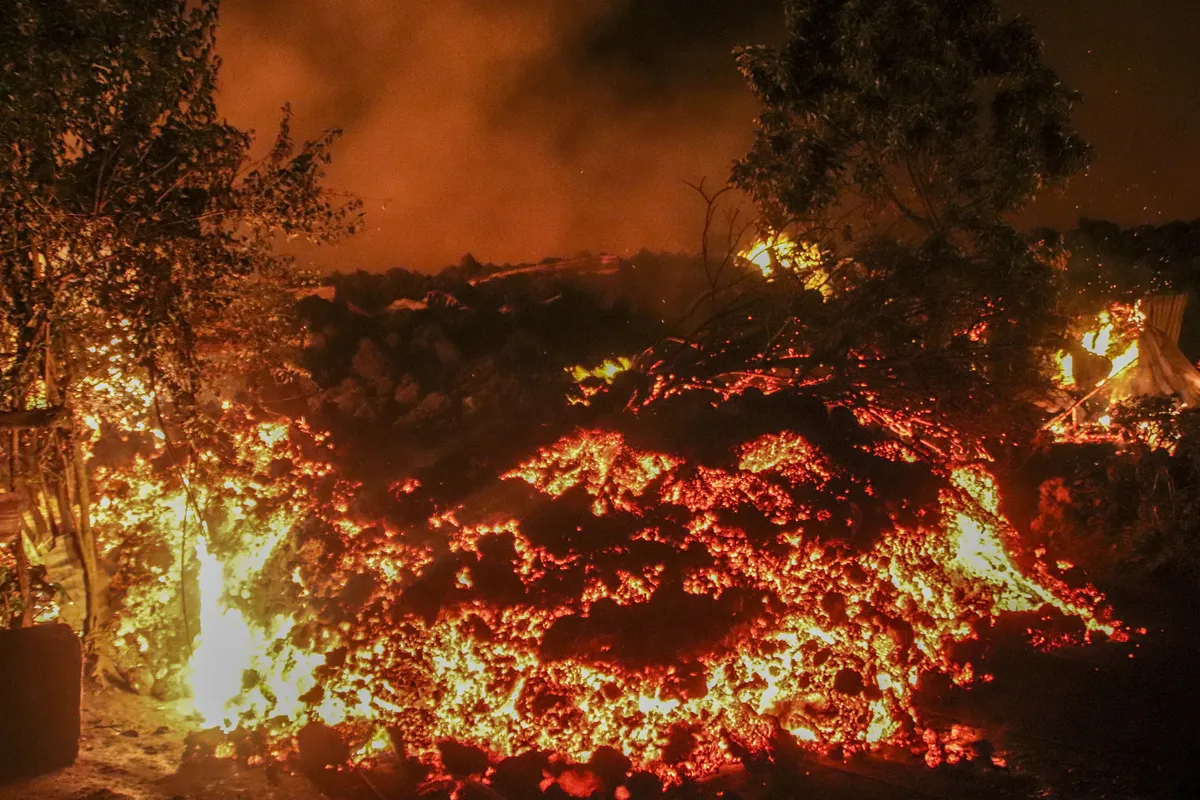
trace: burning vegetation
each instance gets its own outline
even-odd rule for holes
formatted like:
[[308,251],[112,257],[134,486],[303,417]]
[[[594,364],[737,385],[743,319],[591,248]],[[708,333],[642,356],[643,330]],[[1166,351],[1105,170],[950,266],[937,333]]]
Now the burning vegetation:
[[[746,247],[734,212],[722,253],[713,250],[719,195],[709,196],[700,256],[590,257],[488,267],[471,258],[437,276],[356,274],[301,289],[276,245],[282,234],[329,242],[354,229],[359,208],[320,187],[333,136],[294,147],[285,121],[267,159],[251,163],[249,138],[218,120],[212,93],[215,3],[163,3],[142,33],[180,45],[157,57],[131,28],[117,49],[141,71],[84,83],[115,104],[145,89],[159,102],[131,106],[129,126],[152,131],[148,146],[108,156],[69,104],[36,107],[8,175],[20,188],[0,208],[21,234],[0,287],[0,338],[6,345],[8,524],[18,544],[3,563],[4,612],[19,623],[65,619],[85,636],[91,674],[133,691],[185,702],[198,729],[189,753],[312,767],[399,765],[419,791],[470,786],[487,795],[513,771],[533,772],[541,791],[630,799],[635,789],[708,780],[730,766],[878,753],[922,763],[1007,764],[985,734],[929,713],[918,696],[939,678],[962,690],[993,680],[982,658],[998,630],[1020,630],[1027,645],[1045,650],[1128,640],[1131,634],[1078,564],[1120,567],[1089,555],[1086,531],[1107,490],[1095,473],[1064,470],[1056,458],[1125,477],[1145,507],[1104,522],[1138,544],[1122,555],[1165,540],[1182,552],[1195,508],[1200,375],[1180,349],[1187,276],[1089,286],[1061,242],[1019,235],[1007,216],[1087,163],[1088,149],[1069,126],[1070,95],[1039,62],[1039,45],[1026,25],[1002,20],[993,3],[830,4],[794,1],[786,20],[790,46],[741,50],[738,62],[763,106],[754,146],[731,180],[758,203],[761,241]],[[126,29],[136,8],[118,3],[73,16],[74,30]],[[53,37],[33,7],[14,41],[33,64]],[[142,175],[123,196],[133,211],[105,205],[113,173]],[[148,241],[123,223],[150,204],[159,233]],[[34,156],[34,140],[58,143],[48,159]],[[28,175],[52,164],[53,190]]]

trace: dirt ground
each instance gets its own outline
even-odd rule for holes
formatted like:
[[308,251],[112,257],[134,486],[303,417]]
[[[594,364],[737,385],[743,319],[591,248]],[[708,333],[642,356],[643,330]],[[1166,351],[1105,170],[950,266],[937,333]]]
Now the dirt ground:
[[44,776],[0,787],[0,800],[244,800],[316,800],[325,796],[303,778],[259,769],[240,769],[231,761],[211,759],[183,759],[186,735],[198,726],[184,717],[177,707],[116,690],[86,691],[83,700],[83,727],[79,757],[72,767]]

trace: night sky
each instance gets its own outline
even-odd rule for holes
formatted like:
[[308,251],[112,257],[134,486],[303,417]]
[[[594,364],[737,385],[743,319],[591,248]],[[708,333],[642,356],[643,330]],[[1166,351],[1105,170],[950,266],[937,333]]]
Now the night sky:
[[[729,53],[736,44],[774,42],[779,36],[780,0],[248,0],[225,0],[219,42],[224,59],[222,108],[234,124],[269,132],[284,101],[292,101],[302,135],[335,125],[346,130],[330,172],[330,184],[365,198],[370,231],[359,240],[315,256],[319,266],[338,269],[439,268],[470,252],[485,261],[524,261],[588,250],[626,254],[642,249],[695,250],[702,207],[683,181],[719,183],[749,144],[755,108]],[[1075,116],[1080,129],[1097,148],[1097,162],[1062,195],[1041,199],[1022,222],[1070,227],[1081,214],[1134,224],[1200,216],[1200,3],[1189,0],[1004,0],[1005,8],[1029,16],[1046,43],[1048,62],[1085,97]]]

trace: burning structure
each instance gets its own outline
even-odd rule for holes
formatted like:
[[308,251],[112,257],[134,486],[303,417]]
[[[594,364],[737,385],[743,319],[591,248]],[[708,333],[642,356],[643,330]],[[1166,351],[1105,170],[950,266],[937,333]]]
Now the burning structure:
[[[1188,297],[1184,295],[1147,297],[1133,306],[1119,304],[1099,315],[1092,329],[1084,333],[1056,356],[1059,372],[1055,381],[1066,393],[1067,407],[1046,423],[1046,427],[1062,439],[1084,440],[1112,435],[1113,414],[1123,403],[1143,401],[1148,398],[1166,399],[1179,407],[1195,407],[1200,400],[1200,372],[1180,350],[1178,342]],[[1144,423],[1137,438],[1153,438],[1153,434]]]

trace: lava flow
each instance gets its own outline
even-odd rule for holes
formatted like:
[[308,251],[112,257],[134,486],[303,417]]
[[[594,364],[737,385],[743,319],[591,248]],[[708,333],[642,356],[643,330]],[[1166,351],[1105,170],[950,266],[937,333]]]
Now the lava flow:
[[[738,448],[727,467],[698,465],[680,457],[633,448],[614,431],[583,430],[542,451],[504,477],[527,483],[539,493],[517,503],[534,511],[525,521],[492,513],[466,522],[467,509],[438,514],[429,525],[443,540],[379,526],[349,531],[338,544],[313,545],[299,573],[308,591],[337,607],[339,635],[305,698],[311,718],[339,728],[368,755],[389,737],[404,741],[408,755],[436,762],[440,742],[475,745],[496,759],[540,750],[582,763],[604,746],[668,780],[702,777],[787,733],[814,751],[848,753],[887,744],[924,749],[931,741],[912,700],[922,674],[942,670],[962,685],[974,680],[973,666],[950,658],[951,645],[974,638],[1001,613],[1047,611],[1078,620],[1081,637],[1122,635],[1118,624],[1097,611],[1101,598],[1092,590],[1071,590],[1045,566],[1028,559],[1025,570],[1010,553],[1016,538],[1000,514],[993,478],[979,465],[947,470],[930,505],[898,503],[873,542],[854,543],[855,514],[879,492],[795,432],[759,436]],[[251,726],[262,719],[234,699],[226,710]],[[859,450],[860,459],[887,461]]]
[[[143,458],[123,477],[106,475],[99,523],[144,533],[121,553],[127,593],[113,635],[136,675],[160,653],[191,652],[178,676],[189,682],[195,708],[209,725],[252,732],[283,750],[302,726],[315,721],[338,729],[360,761],[397,742],[436,771],[446,741],[478,747],[494,760],[540,750],[580,764],[607,747],[668,781],[702,777],[789,737],[815,752],[849,754],[890,744],[936,759],[940,734],[923,722],[913,696],[923,675],[941,671],[963,686],[976,679],[975,667],[951,656],[956,644],[975,639],[1002,615],[1016,611],[1074,621],[1078,639],[1124,636],[1093,589],[1070,589],[1051,566],[1023,550],[1000,510],[995,482],[981,462],[929,467],[893,432],[865,427],[848,439],[790,429],[752,436],[721,455],[688,456],[636,446],[617,430],[582,429],[535,453],[486,492],[491,500],[437,510],[424,523],[358,518],[348,512],[351,488],[337,483],[307,428],[245,418],[232,446],[241,466],[210,491],[157,475]],[[393,486],[394,505],[402,510],[428,503],[418,480]],[[143,683],[168,681],[173,670],[163,663]]]

